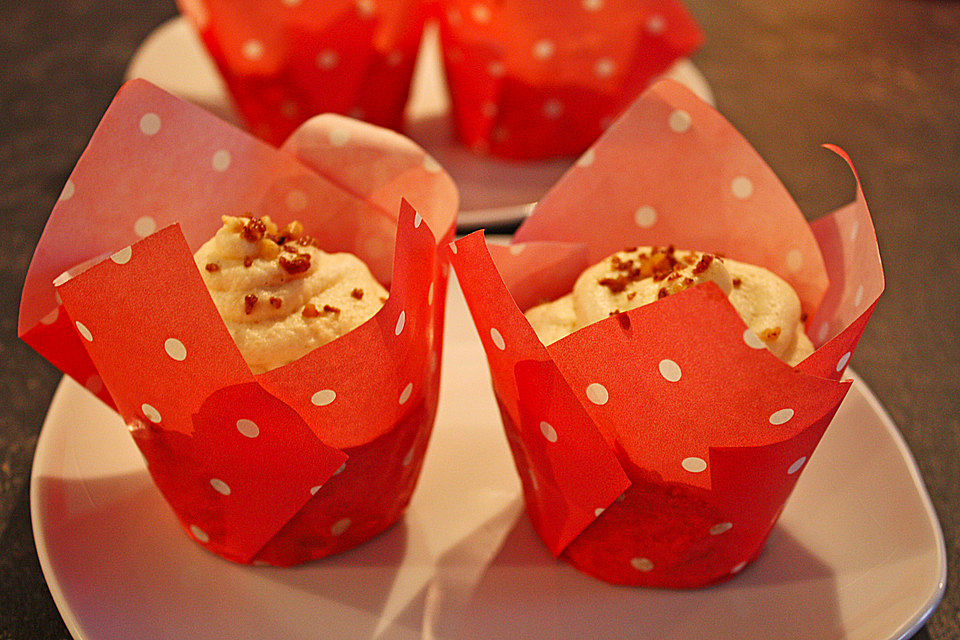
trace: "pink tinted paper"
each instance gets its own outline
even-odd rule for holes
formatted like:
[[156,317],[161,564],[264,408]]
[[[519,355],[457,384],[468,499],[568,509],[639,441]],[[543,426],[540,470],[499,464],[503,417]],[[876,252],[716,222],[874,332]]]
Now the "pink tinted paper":
[[426,3],[419,0],[301,0],[297,1],[227,0],[178,0],[179,8],[194,24],[251,131],[268,141],[278,145],[300,124],[316,114],[330,112],[351,115],[379,125],[399,129],[425,19]]
[[[486,246],[477,233],[457,242],[450,255],[484,345],[531,517],[546,545],[586,573],[614,583],[670,587],[700,587],[735,574],[759,553],[795,483],[849,387],[840,378],[883,286],[883,275],[870,216],[859,189],[856,202],[808,226],[785,189],[746,141],[715,111],[679,85],[663,81],[644,94],[577,163],[539,204],[510,246]],[[797,288],[817,351],[793,369],[760,347],[719,288],[709,283],[590,325],[544,348],[520,310],[570,291],[580,270],[626,245],[666,244],[718,253],[770,268]],[[607,486],[595,468],[588,471],[577,460],[602,460],[606,454],[616,456],[605,471],[613,476],[623,472],[631,484],[617,501],[598,505],[589,522],[567,506],[595,487]],[[531,383],[532,366],[554,367],[576,404],[555,390],[545,403],[541,382]],[[539,418],[555,428],[556,439],[522,437]],[[560,437],[574,424],[579,438]]]
[[579,154],[597,139],[604,129],[655,77],[663,73],[678,59],[697,49],[702,39],[701,32],[681,3],[674,0],[440,0],[441,34],[446,75],[449,84],[455,124],[461,140],[473,149],[509,158],[526,159]]
[[[436,408],[445,278],[433,228],[444,241],[452,238],[457,199],[453,183],[419,147],[397,135],[338,116],[322,116],[310,122],[280,152],[141,80],[121,88],[72,174],[42,236],[25,283],[20,318],[20,337],[119,411],[129,425],[157,485],[191,536],[210,550],[235,561],[294,564],[346,549],[381,531],[399,517],[413,490]],[[192,252],[220,226],[220,216],[250,213],[283,222],[298,218],[326,251],[349,250],[367,261],[380,281],[390,285],[390,298],[374,318],[352,332],[290,364],[259,376],[252,375],[221,321],[192,258]],[[321,148],[321,138],[336,143]]]

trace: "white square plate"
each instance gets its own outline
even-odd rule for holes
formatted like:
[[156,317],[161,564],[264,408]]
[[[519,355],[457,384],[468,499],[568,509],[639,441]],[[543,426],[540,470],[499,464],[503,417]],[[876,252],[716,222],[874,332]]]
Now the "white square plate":
[[385,639],[522,638],[786,638],[883,640],[906,638],[918,629],[939,601],[945,587],[945,553],[943,535],[915,465],[896,428],[862,381],[857,380],[804,472],[762,556],[734,579],[715,587],[690,592],[614,587],[593,579],[552,558],[536,536],[522,510],[520,490],[490,386],[485,359],[461,293],[453,281],[448,301],[440,410],[420,482],[405,518],[381,536],[347,553],[291,569],[236,565],[210,554],[187,538],[154,486],[121,419],[75,383],[65,378],[53,399],[37,448],[30,491],[35,542],[49,587],[71,634],[82,640],[178,638],[381,638]]

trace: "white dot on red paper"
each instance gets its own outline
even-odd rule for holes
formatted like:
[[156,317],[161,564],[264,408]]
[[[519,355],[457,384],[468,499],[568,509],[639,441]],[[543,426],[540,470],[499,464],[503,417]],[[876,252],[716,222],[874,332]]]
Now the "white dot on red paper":
[[242,53],[247,59],[254,60],[261,58],[264,51],[264,45],[258,40],[252,39],[245,42],[242,47]]
[[748,347],[755,349],[762,349],[766,347],[766,344],[749,328],[744,330],[742,336],[743,340]]
[[314,393],[311,397],[311,403],[317,406],[326,406],[332,403],[336,398],[336,391],[329,389],[324,389]]
[[540,429],[543,436],[546,440],[552,443],[557,443],[558,435],[554,427],[545,421],[540,421]]
[[413,459],[415,451],[415,447],[411,447],[403,458],[402,463],[403,466],[409,466]]
[[68,180],[65,184],[60,195],[59,200],[64,201],[68,200],[74,195],[75,191],[75,186],[72,180]]
[[576,166],[583,168],[590,167],[593,163],[595,159],[595,151],[592,149],[588,149],[576,162]]
[[794,273],[799,272],[803,264],[803,254],[797,249],[791,249],[786,255],[786,265],[789,270]]
[[134,231],[137,236],[142,238],[151,235],[156,229],[156,222],[152,216],[144,216],[137,219],[134,224]]
[[730,573],[732,574],[736,574],[743,570],[747,564],[744,560],[743,562],[738,563],[732,567]]
[[356,5],[357,9],[361,16],[366,17],[371,17],[375,13],[376,9],[376,3],[372,0],[357,0]]
[[540,60],[545,60],[551,57],[555,50],[555,45],[551,40],[543,39],[538,41],[533,45],[532,52],[534,57]]
[[111,261],[119,265],[125,264],[129,261],[132,256],[132,248],[129,246],[122,249],[111,255]]
[[479,23],[486,23],[490,21],[491,17],[491,11],[486,5],[481,3],[482,4],[475,4],[471,9],[470,13],[473,20]]
[[679,366],[675,361],[668,359],[664,359],[659,362],[658,368],[661,375],[664,379],[670,382],[676,382],[680,380],[682,375],[682,372]]
[[317,66],[321,69],[328,70],[334,68],[338,64],[339,58],[338,54],[335,50],[328,49],[323,50],[317,55],[316,60]]
[[430,155],[425,155],[423,162],[423,167],[427,172],[432,173],[436,173],[440,172],[442,168],[440,164]]
[[141,411],[146,418],[155,424],[159,424],[161,421],[161,415],[158,410],[151,405],[145,403],[141,405]]
[[260,432],[258,425],[250,419],[239,419],[236,423],[236,428],[240,434],[248,438],[254,438],[258,436]]
[[231,155],[229,151],[222,149],[215,152],[212,157],[211,163],[214,170],[220,172],[226,171],[229,167],[231,163]]
[[286,205],[291,211],[298,212],[303,211],[307,206],[308,202],[306,194],[302,191],[298,190],[292,190],[287,194],[286,201]]
[[636,211],[634,215],[634,220],[637,225],[642,228],[647,228],[651,227],[656,223],[657,217],[656,210],[649,206],[641,206]]
[[207,543],[209,540],[209,536],[200,528],[196,525],[191,525],[189,528],[191,535],[198,541],[202,543]]
[[858,235],[859,227],[859,220],[854,220],[850,228],[850,237],[849,235],[851,241],[855,241]]
[[398,400],[399,404],[402,405],[406,403],[409,399],[412,393],[413,389],[413,383],[408,383],[404,388],[401,393]]
[[555,99],[550,99],[545,102],[543,106],[543,113],[547,118],[554,119],[560,116],[563,111],[563,106],[561,102]]
[[599,517],[605,510],[604,508],[596,508],[594,512],[595,517]]
[[499,330],[495,328],[491,328],[490,331],[491,338],[496,347],[500,350],[505,350],[505,342],[503,337]]
[[625,492],[621,494],[614,500],[617,502],[622,502],[624,501],[626,496],[626,492]]
[[283,4],[289,7],[292,7],[297,6],[301,4],[302,0],[283,0]]
[[671,112],[668,117],[668,125],[671,130],[677,133],[683,133],[689,130],[692,123],[691,116],[684,110],[678,109]]
[[492,76],[496,77],[500,77],[504,75],[505,71],[505,67],[501,62],[497,61],[493,61],[488,64],[487,69],[488,73]]
[[103,382],[99,375],[91,375],[86,381],[84,386],[87,390],[96,395],[100,393],[103,389]]
[[597,11],[601,9],[604,4],[604,0],[582,0],[582,5],[585,10],[590,11]]
[[650,572],[654,567],[653,563],[650,559],[643,557],[635,557],[630,560],[631,566],[638,571],[645,572]]
[[523,252],[525,248],[525,244],[520,243],[518,244],[513,244],[509,246],[509,251],[512,255],[517,256]]
[[46,325],[50,325],[54,323],[57,319],[59,315],[59,308],[54,308],[53,310],[41,318],[40,323]]
[[734,196],[739,199],[747,199],[753,194],[753,185],[749,178],[742,176],[736,176],[731,183],[731,190]]
[[401,311],[398,317],[395,327],[395,335],[399,336],[403,330],[405,323],[405,311]]
[[820,327],[818,331],[818,339],[822,342],[827,338],[829,331],[829,322],[824,322]]
[[607,390],[601,383],[590,383],[586,389],[586,394],[589,400],[595,404],[600,405],[604,405],[609,399],[609,395]]
[[322,485],[316,485],[312,487],[309,489],[311,495],[315,495],[322,487]]
[[611,58],[601,58],[594,64],[594,71],[597,76],[603,78],[611,76],[615,69],[615,64]]
[[687,457],[681,462],[681,466],[687,471],[693,473],[699,473],[707,469],[707,465],[706,461],[698,457]]
[[187,353],[184,344],[179,340],[174,338],[170,338],[165,341],[164,346],[166,353],[173,359],[177,361],[183,361],[186,357]]
[[161,129],[161,118],[155,113],[147,113],[142,116],[139,123],[139,127],[142,133],[149,136],[155,135]]
[[662,15],[656,14],[647,19],[646,28],[649,34],[656,35],[662,34],[666,28],[666,22]]
[[89,342],[93,342],[93,336],[89,329],[80,321],[76,321],[75,324],[78,331],[83,337],[83,338]]
[[774,425],[780,425],[784,424],[793,418],[795,413],[792,408],[784,408],[775,412],[769,416],[769,422]]
[[434,287],[435,283],[433,282],[432,281],[429,287],[427,297],[428,305],[432,305],[433,304],[434,292]]
[[216,478],[214,478],[209,481],[212,488],[219,493],[225,496],[230,495],[231,491],[230,487],[223,481]]
[[336,469],[332,475],[336,476],[343,472],[345,468],[346,464],[346,462],[344,462]]
[[388,65],[393,66],[398,66],[402,62],[403,58],[403,53],[398,50],[392,50],[387,56],[386,60]]
[[350,526],[352,522],[349,518],[345,518],[337,521],[331,528],[331,534],[335,536],[339,536],[343,534]]
[[415,228],[419,228],[422,222],[422,216],[418,213],[416,213],[414,219],[414,226]]
[[802,468],[806,461],[806,456],[802,456],[791,464],[787,471],[787,473],[791,475],[795,473]]
[[864,289],[863,285],[859,285],[855,293],[854,300],[853,302],[855,306],[859,306],[863,299],[864,293]]
[[838,372],[842,371],[847,364],[851,356],[851,352],[846,352],[841,356],[836,365],[836,371]]
[[730,522],[721,522],[710,527],[709,533],[714,536],[722,534],[730,530],[734,525]]
[[449,246],[453,254],[457,254],[458,248],[457,250],[457,245],[454,243],[450,243]]

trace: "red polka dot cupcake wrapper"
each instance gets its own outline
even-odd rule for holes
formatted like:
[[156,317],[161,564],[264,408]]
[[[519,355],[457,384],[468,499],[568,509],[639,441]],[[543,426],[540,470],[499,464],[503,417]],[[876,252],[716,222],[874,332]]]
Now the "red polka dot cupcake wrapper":
[[513,159],[533,159],[582,153],[629,103],[656,77],[699,46],[703,35],[681,3],[673,0],[439,0],[444,63],[457,131],[463,143],[477,150]]
[[267,141],[279,146],[302,122],[319,113],[340,113],[393,129],[400,129],[426,13],[426,3],[421,0],[280,0],[265,2],[258,0],[177,0],[182,13],[192,21],[218,69],[250,131]]
[[[885,283],[871,217],[858,186],[856,201],[808,225],[780,181],[744,139],[718,113],[675,82],[664,81],[643,94],[540,202],[509,246],[486,245],[480,232],[449,245],[449,254],[487,354],[495,390],[532,523],[551,551],[590,575],[618,584],[688,588],[723,580],[742,570],[761,550],[795,484],[850,386],[841,376]],[[745,325],[719,288],[710,282],[586,327],[545,348],[520,310],[567,293],[583,269],[627,245],[668,245],[714,252],[768,268],[790,282],[799,295],[816,352],[792,369],[770,353]]]
[[[447,268],[436,247],[452,239],[458,199],[452,181],[422,149],[396,133],[338,116],[323,116],[295,133],[279,151],[143,81],[133,81],[120,90],[70,177],[44,231],[27,275],[20,311],[19,335],[58,367],[117,410],[126,421],[155,482],[191,537],[210,551],[235,561],[291,565],[350,548],[395,523],[411,497],[436,411],[442,321]],[[220,226],[220,217],[248,212],[283,222],[298,218],[326,251],[350,251],[366,261],[377,278],[390,286],[390,298],[370,322],[292,363],[255,377],[237,350],[208,293],[191,254]]]

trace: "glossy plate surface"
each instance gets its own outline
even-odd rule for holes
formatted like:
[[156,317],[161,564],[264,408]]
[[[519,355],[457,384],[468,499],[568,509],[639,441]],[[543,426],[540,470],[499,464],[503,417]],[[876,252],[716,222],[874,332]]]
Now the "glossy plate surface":
[[[516,223],[528,216],[533,204],[560,178],[573,161],[569,158],[531,162],[514,162],[476,155],[456,142],[449,114],[450,107],[441,61],[436,28],[429,26],[425,33],[413,80],[410,100],[407,106],[407,134],[435,157],[452,176],[460,190],[462,208],[457,222],[462,229]],[[231,122],[240,123],[239,118],[213,62],[189,23],[179,16],[160,26],[146,39],[132,59],[126,73],[127,78],[144,78],[174,94],[202,106]],[[713,95],[705,79],[689,60],[679,60],[666,75],[686,85],[706,101],[713,103]]]
[[613,587],[585,576],[548,555],[522,511],[520,490],[491,390],[485,358],[459,288],[452,282],[448,304],[440,411],[417,492],[404,519],[381,536],[350,552],[294,569],[234,565],[202,550],[184,534],[148,477],[142,459],[120,419],[75,383],[65,379],[53,399],[36,451],[30,492],[34,535],[44,575],[73,637],[84,640],[175,638],[291,638],[318,637],[351,639],[560,638],[718,638],[901,639],[915,632],[943,596],[946,568],[943,536],[914,463],[894,425],[862,381],[857,380],[804,472],[762,556],[734,579],[718,587],[686,592]]

